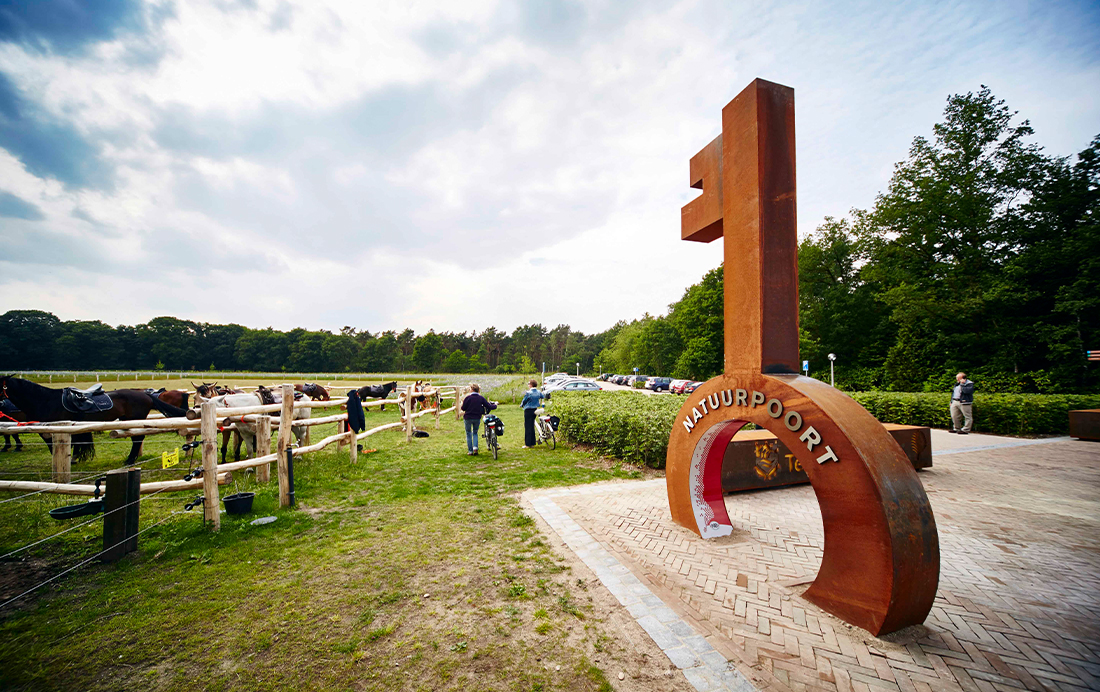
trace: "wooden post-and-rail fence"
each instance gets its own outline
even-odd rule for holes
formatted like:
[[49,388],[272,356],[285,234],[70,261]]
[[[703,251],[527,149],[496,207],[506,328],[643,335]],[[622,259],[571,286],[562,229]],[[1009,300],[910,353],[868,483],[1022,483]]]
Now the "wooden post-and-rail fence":
[[[341,406],[341,401],[293,401],[293,385],[281,385],[282,404],[219,409],[209,400],[199,407],[200,419],[168,418],[88,423],[61,422],[18,426],[19,433],[45,433],[51,435],[54,482],[0,480],[0,491],[27,491],[90,496],[96,492],[93,485],[71,484],[71,435],[84,432],[111,432],[153,434],[173,432],[183,435],[200,433],[203,476],[190,481],[182,480],[139,483],[136,492],[141,494],[202,489],[205,520],[216,530],[220,529],[219,486],[228,483],[231,471],[255,468],[257,482],[269,482],[271,461],[276,461],[279,487],[280,507],[291,505],[291,489],[287,450],[291,448],[292,425],[309,427],[348,420],[346,412],[322,417],[294,420],[295,408],[320,408]],[[379,426],[360,433],[342,430],[318,442],[293,450],[293,456],[299,456],[322,449],[331,444],[348,444],[350,461],[357,463],[359,441],[386,430],[404,428],[407,441],[412,439],[415,419],[433,413],[437,429],[441,415],[458,409],[464,389],[457,386],[452,393],[434,387],[417,393],[432,399],[434,406],[415,414],[411,414],[411,387],[404,394],[404,420]],[[218,465],[218,420],[236,418],[256,425],[256,450],[254,458]],[[277,423],[279,432],[275,452],[271,452],[271,429]],[[441,410],[443,396],[455,396],[455,406]],[[364,407],[385,405],[386,400],[363,402]],[[268,414],[276,411],[280,414],[276,422]]]

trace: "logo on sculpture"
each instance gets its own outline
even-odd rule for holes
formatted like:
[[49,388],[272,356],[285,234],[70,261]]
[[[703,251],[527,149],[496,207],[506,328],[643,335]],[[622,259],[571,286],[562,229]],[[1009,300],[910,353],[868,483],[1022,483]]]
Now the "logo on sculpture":
[[[725,372],[702,385],[683,403],[669,440],[666,479],[672,519],[706,539],[730,534],[733,529],[722,492],[721,471],[723,456],[734,435],[748,422],[770,431],[791,453],[810,479],[821,507],[825,536],[821,568],[804,597],[830,613],[877,635],[923,622],[936,595],[939,571],[938,535],[928,499],[905,452],[878,421],[851,398],[824,383],[798,374],[798,298],[793,89],[757,79],[722,109],[722,134],[690,160],[690,184],[703,193],[682,209],[682,238],[703,243],[724,238]],[[771,478],[779,467],[778,452],[763,459],[758,450],[756,473]]]
[[766,442],[764,443],[759,443],[754,446],[756,461],[754,469],[758,477],[765,480],[772,480],[776,475],[779,468],[778,447],[778,443],[772,442]]

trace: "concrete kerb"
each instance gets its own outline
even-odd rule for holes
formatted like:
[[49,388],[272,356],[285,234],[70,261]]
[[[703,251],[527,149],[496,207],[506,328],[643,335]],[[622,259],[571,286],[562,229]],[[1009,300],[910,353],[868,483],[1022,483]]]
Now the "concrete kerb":
[[612,594],[695,688],[701,692],[751,692],[756,689],[746,677],[731,666],[730,662],[633,574],[553,501],[558,496],[599,494],[634,489],[635,483],[593,485],[527,492],[522,495],[542,518]]

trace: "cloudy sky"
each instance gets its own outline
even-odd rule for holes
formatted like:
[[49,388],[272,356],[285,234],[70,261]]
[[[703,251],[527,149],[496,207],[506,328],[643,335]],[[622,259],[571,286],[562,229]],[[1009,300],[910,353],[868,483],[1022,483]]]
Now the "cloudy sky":
[[274,328],[464,330],[564,323],[592,333],[620,319],[661,312],[721,259],[721,245],[680,242],[679,208],[698,193],[688,187],[688,159],[720,132],[720,108],[756,76],[796,89],[799,233],[872,202],[917,134],[929,135],[949,94],[978,90],[983,83],[1030,120],[1049,154],[1074,155],[1100,132],[1100,5],[1090,2],[868,2],[596,1],[342,2],[267,0],[40,0],[0,3],[0,309],[43,309],[68,318],[134,324],[162,315]]

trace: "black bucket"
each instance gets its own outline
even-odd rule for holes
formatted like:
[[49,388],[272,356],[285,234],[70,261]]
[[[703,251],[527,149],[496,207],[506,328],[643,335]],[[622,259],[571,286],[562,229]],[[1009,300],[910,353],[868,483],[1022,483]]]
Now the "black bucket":
[[104,500],[102,498],[91,500],[87,502],[69,505],[53,509],[49,511],[50,516],[57,520],[62,520],[95,514],[103,511],[104,507]]
[[222,499],[226,510],[229,514],[245,514],[251,512],[255,493],[251,492],[244,492],[226,496]]

